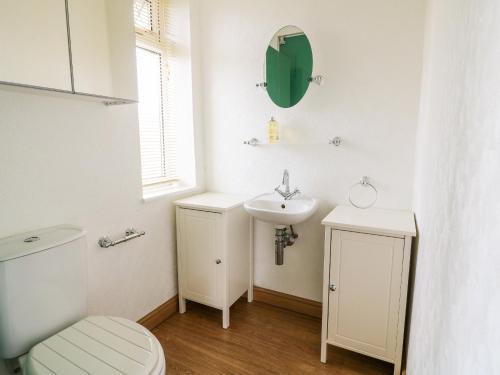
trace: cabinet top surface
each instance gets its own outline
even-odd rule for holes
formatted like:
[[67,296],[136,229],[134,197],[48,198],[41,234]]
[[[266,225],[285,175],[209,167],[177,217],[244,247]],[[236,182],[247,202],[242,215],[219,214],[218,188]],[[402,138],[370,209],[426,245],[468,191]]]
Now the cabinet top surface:
[[244,202],[251,198],[250,196],[232,194],[211,192],[204,193],[175,201],[174,204],[180,207],[220,212],[224,212],[243,205]]
[[413,212],[406,210],[396,210],[373,208],[363,210],[348,206],[341,205],[332,210],[322,221],[323,225],[337,229],[354,231],[359,232],[366,232],[392,236],[416,236],[416,230],[414,216]]

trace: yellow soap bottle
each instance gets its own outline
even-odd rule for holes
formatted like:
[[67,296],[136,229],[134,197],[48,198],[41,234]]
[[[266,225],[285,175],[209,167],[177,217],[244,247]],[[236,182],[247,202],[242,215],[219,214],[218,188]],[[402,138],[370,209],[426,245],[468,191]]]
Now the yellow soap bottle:
[[274,144],[279,142],[279,123],[273,118],[275,117],[271,117],[271,119],[268,124],[268,143],[270,144]]

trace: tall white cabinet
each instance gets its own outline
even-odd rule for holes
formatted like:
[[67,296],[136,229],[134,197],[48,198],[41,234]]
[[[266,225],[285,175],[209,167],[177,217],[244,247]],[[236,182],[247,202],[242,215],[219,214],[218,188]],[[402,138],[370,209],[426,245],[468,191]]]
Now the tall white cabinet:
[[227,329],[230,324],[229,314],[230,306],[240,298],[247,291],[249,303],[253,297],[253,288],[252,265],[253,261],[252,248],[252,221],[244,209],[243,204],[247,197],[220,193],[205,193],[196,196],[176,201],[178,273],[179,293],[179,313],[186,313],[186,299],[222,310],[223,314],[222,326]]
[[416,234],[415,222],[413,213],[408,211],[374,209],[362,210],[347,206],[338,206],[322,222],[325,227],[324,273],[321,362],[327,362],[327,345],[330,344],[377,358],[394,364],[394,374],[400,375],[404,334],[408,281],[412,239]]

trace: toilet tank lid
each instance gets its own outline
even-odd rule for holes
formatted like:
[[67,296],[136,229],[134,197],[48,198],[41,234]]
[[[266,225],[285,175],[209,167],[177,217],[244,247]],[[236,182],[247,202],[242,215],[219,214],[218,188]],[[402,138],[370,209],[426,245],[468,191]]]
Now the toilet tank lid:
[[62,225],[39,229],[14,235],[8,237],[0,238],[0,262],[4,262],[53,248],[71,242],[84,236],[87,233],[81,228],[76,226],[64,224]]

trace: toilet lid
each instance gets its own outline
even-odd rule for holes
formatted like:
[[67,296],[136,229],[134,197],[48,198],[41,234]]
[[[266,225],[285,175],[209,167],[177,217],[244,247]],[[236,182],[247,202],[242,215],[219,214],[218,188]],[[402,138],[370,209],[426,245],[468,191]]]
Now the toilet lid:
[[24,372],[29,375],[59,374],[64,375],[96,374],[103,375],[155,375],[164,373],[164,360],[163,351],[158,341],[147,329],[136,323],[125,319],[115,317],[93,316],[84,319],[38,344],[29,352]]

